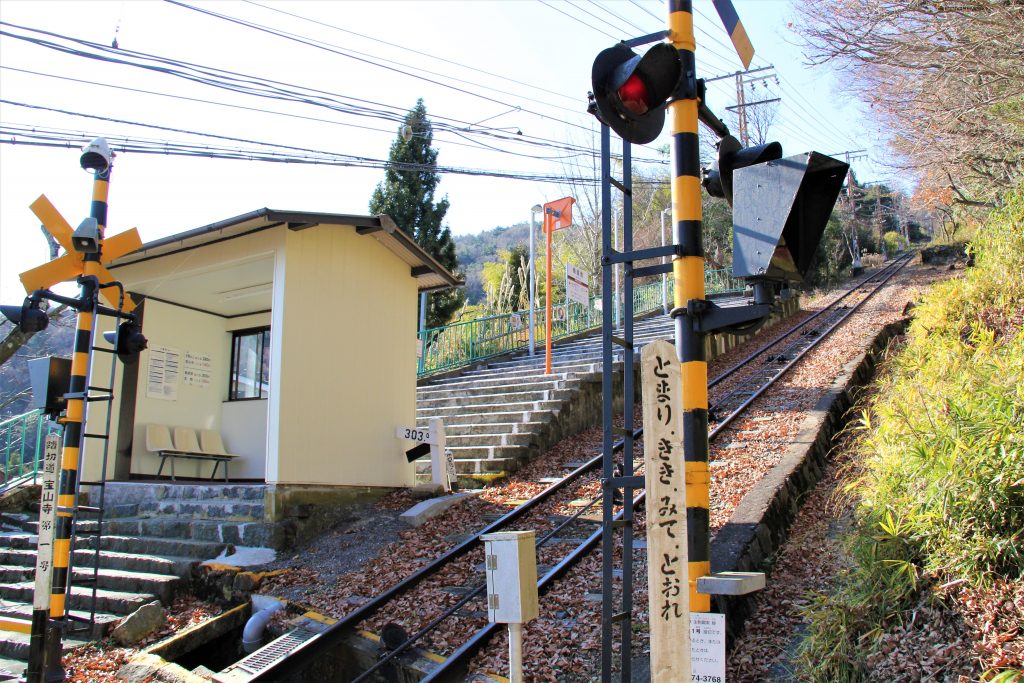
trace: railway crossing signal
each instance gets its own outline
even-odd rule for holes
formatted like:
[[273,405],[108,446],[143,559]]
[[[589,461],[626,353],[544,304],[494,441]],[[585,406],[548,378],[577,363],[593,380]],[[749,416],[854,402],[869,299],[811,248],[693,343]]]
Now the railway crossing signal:
[[743,148],[738,140],[733,135],[725,135],[718,143],[718,158],[711,168],[704,173],[703,185],[711,196],[723,198],[732,206],[734,201],[733,184],[734,170],[782,158],[782,147],[780,143],[774,142]]
[[[611,283],[609,269],[622,262],[626,268],[626,300],[631,297],[633,278],[669,272],[665,265],[639,267],[636,262],[670,255],[675,282],[674,319],[680,391],[673,410],[679,413],[682,434],[671,462],[685,471],[685,489],[663,509],[685,510],[687,553],[673,558],[672,576],[681,578],[679,604],[673,603],[673,619],[688,620],[688,614],[711,611],[710,593],[738,594],[756,589],[758,582],[745,577],[710,574],[708,385],[705,335],[716,330],[754,331],[768,316],[776,281],[798,280],[807,270],[841,186],[845,164],[813,152],[784,159],[778,142],[744,148],[706,105],[704,83],[696,76],[693,0],[668,0],[668,30],[629,40],[600,52],[593,63],[591,110],[602,122],[602,217],[605,306],[609,306]],[[631,454],[633,329],[627,324],[622,338],[613,336],[610,317],[604,316],[604,362],[611,362],[613,343],[622,346],[624,427],[612,432],[614,389],[606,374],[604,381],[604,547],[602,629],[602,682],[611,681],[613,630],[621,630],[620,653],[629,653],[631,600],[624,593],[619,606],[615,599],[613,529],[617,528],[613,511],[617,494],[623,496],[622,521],[631,518],[631,490],[645,486],[645,478],[631,476],[632,460],[623,455],[624,472],[617,475],[613,434],[623,434],[622,454]],[[631,246],[630,145],[652,142],[663,128],[667,113],[672,139],[672,202],[673,246],[633,251]],[[734,210],[734,274],[750,278],[754,288],[753,304],[723,307],[706,298],[702,224],[702,185],[713,195],[726,198]],[[749,67],[755,51],[730,0],[712,0],[745,68]],[[698,122],[703,122],[720,137],[718,165],[706,173],[700,168]],[[689,680],[688,666],[679,661],[678,643],[652,631],[651,648],[673,662],[671,680]],[[621,253],[609,241],[612,185],[623,193],[625,238]],[[623,138],[623,179],[611,179],[609,127]],[[632,532],[622,531],[622,558],[631,558]],[[623,561],[622,587],[632,580],[628,560]],[[620,661],[623,680],[629,680],[629,657]],[[630,48],[658,42],[641,57]],[[656,615],[656,597],[652,592],[650,614]]]
[[801,281],[812,265],[817,248],[846,176],[848,164],[815,151],[738,169],[733,179],[735,198],[733,206],[734,240],[733,269],[736,278]]
[[[126,363],[134,360],[147,343],[132,312],[134,304],[103,264],[141,247],[141,240],[135,228],[106,239],[104,235],[112,154],[106,141],[99,137],[87,146],[80,159],[82,168],[94,174],[91,214],[74,230],[44,195],[39,197],[30,207],[52,236],[66,251],[65,255],[22,273],[20,277],[29,295],[21,307],[3,306],[0,311],[27,332],[45,329],[48,319],[38,305],[43,298],[70,306],[78,311],[74,346],[63,404],[63,444],[54,490],[43,494],[53,496],[53,531],[51,575],[38,576],[30,628],[29,660],[25,678],[30,683],[65,679],[60,660],[62,631],[69,623],[66,600],[72,574],[72,541],[74,521],[82,509],[77,505],[81,485],[97,486],[96,482],[80,482],[79,475],[87,437],[104,439],[105,449],[110,435],[85,433],[89,401],[113,397],[113,364],[110,387],[95,386],[90,380],[97,315],[111,316],[120,323],[110,339],[119,358]],[[48,290],[50,286],[74,278],[80,286],[79,298],[64,297]],[[60,409],[58,403],[45,398],[49,409]],[[108,392],[102,397],[93,396],[93,392]],[[110,306],[99,304],[101,296]]]
[[678,82],[681,69],[677,51],[667,43],[658,43],[642,56],[635,54],[624,42],[600,52],[593,65],[592,72],[593,95],[600,118],[625,140],[635,144],[645,144],[657,138],[663,127],[668,100]]
[[147,348],[147,338],[142,334],[139,324],[134,320],[127,320],[119,325],[117,330],[105,332],[103,336],[107,342],[115,346],[114,351],[123,364],[130,365],[137,360],[140,352]]
[[49,319],[45,311],[40,308],[40,299],[29,296],[25,298],[24,302],[21,306],[11,305],[0,305],[0,313],[19,328],[24,333],[34,333],[44,330],[48,325]]

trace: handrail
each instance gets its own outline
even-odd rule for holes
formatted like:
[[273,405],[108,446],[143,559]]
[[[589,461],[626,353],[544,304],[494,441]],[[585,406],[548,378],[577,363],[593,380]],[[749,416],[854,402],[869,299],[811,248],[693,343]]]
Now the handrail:
[[[421,377],[470,365],[485,359],[527,348],[529,341],[529,321],[527,311],[510,312],[423,330],[419,333],[420,353],[417,376]],[[587,306],[574,302],[563,303],[552,308],[552,341],[600,327],[601,321],[601,296],[593,296]],[[643,315],[662,307],[662,284],[660,280],[634,288],[633,307],[636,316]],[[705,271],[705,286],[708,294],[742,291],[745,285],[741,279],[734,278],[729,269]],[[545,311],[538,308],[535,312],[535,339],[538,346],[545,342]],[[668,282],[668,303],[672,307],[673,283],[671,277]]]
[[39,408],[7,419],[0,422],[0,493],[27,482],[35,483],[38,475],[46,436],[60,429],[59,425],[49,420]]

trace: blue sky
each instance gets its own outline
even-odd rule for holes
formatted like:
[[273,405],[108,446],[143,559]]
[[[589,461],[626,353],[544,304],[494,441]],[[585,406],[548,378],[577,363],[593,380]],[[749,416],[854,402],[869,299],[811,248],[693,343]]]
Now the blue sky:
[[[108,46],[116,35],[119,48],[217,68],[338,95],[359,114],[227,91],[164,74],[64,53],[10,36],[0,36],[0,115],[6,138],[25,142],[29,127],[66,138],[82,135],[180,142],[248,150],[260,143],[383,159],[398,127],[393,119],[423,97],[432,118],[446,125],[434,134],[442,165],[499,173],[565,175],[565,147],[590,164],[584,150],[596,146],[596,123],[584,112],[593,56],[618,40],[664,29],[664,3],[642,0],[538,0],[435,2],[227,2],[187,4],[267,28],[244,26],[175,4],[148,1],[74,2],[4,0],[0,12],[4,32],[66,45],[65,36]],[[109,232],[136,227],[147,242],[262,207],[363,214],[382,170],[126,153],[117,156],[110,192]],[[783,99],[773,134],[788,154],[811,150],[828,153],[867,148],[872,157],[855,162],[855,170],[865,180],[881,179],[879,135],[857,106],[838,95],[835,77],[827,68],[806,69],[788,24],[793,18],[789,1],[739,0],[735,3],[757,52],[753,66],[774,65],[778,78],[761,83],[765,95]],[[24,295],[16,274],[45,260],[47,249],[28,204],[45,193],[74,226],[89,213],[90,177],[78,167],[79,150],[4,144],[0,146],[0,301],[13,304]],[[483,176],[445,175],[439,189],[451,202],[447,223],[457,235],[527,220],[531,205],[565,195],[565,187],[556,183]],[[741,68],[709,0],[695,0],[700,77],[730,74]],[[709,105],[720,114],[735,101],[735,82],[729,77],[709,88]],[[633,155],[654,158],[664,138]]]

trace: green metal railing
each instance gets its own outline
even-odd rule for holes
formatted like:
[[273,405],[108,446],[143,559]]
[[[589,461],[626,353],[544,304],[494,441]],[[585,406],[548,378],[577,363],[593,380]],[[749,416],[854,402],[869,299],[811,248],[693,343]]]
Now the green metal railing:
[[0,493],[26,481],[34,482],[38,474],[46,436],[60,430],[60,426],[47,418],[41,410],[35,410],[1,421],[0,426]]
[[[528,348],[529,339],[529,315],[525,310],[515,313],[501,314],[424,330],[418,334],[422,350],[417,372],[420,377],[472,364],[487,358]],[[587,306],[572,301],[552,307],[552,341],[600,327],[601,321],[601,296],[591,298]],[[640,316],[661,308],[663,304],[661,280],[634,288],[633,296],[634,314]],[[743,280],[733,278],[729,269],[711,270],[705,273],[707,294],[743,291]],[[542,308],[535,311],[535,342],[539,349],[545,342],[545,312]],[[671,307],[673,298],[673,280],[669,277],[667,299]]]

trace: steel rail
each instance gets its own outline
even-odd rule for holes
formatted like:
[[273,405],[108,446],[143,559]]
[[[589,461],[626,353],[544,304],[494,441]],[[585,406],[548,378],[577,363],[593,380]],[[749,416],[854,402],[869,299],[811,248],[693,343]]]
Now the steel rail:
[[769,388],[784,375],[801,359],[844,322],[866,302],[910,261],[910,256],[901,261],[897,261],[898,266],[888,272],[864,298],[853,306],[847,309],[845,313],[831,324],[809,345],[802,350],[780,368],[778,372],[745,400],[741,405],[720,421],[709,434],[709,440],[718,434]]
[[[422,679],[419,683],[458,681],[464,675],[469,661],[501,625],[496,623],[489,623],[470,638],[432,672]],[[729,417],[729,422],[749,405],[780,377],[801,359],[807,352],[816,347],[832,332],[870,298],[911,260],[907,257],[889,272],[885,273],[885,277],[859,302],[845,313],[842,318],[831,325],[809,346],[793,359],[761,389]],[[602,537],[603,529],[596,531],[561,561],[538,582],[538,592],[543,592],[549,584],[558,578],[590,551]],[[709,434],[709,442],[717,437],[724,427],[723,423]],[[633,499],[634,507],[641,505],[645,497],[645,491]],[[613,518],[617,520],[621,519],[621,511]],[[830,307],[838,303],[838,299],[831,303]]]
[[[301,644],[284,659],[260,672],[254,681],[276,681],[283,677],[304,670],[319,653],[336,645],[362,621],[371,617],[388,602],[410,589],[423,580],[436,573],[450,562],[468,553],[475,548],[481,536],[495,531],[517,520],[587,473],[600,465],[603,456],[598,454],[532,498],[441,555],[436,559],[373,598],[334,624],[320,635]],[[623,448],[624,440],[618,439],[613,448],[617,451]],[[639,438],[642,429],[634,431],[634,439]]]
[[[361,622],[373,616],[387,603],[438,571],[449,563],[474,549],[481,536],[497,530],[517,520],[602,463],[603,455],[598,454],[535,496],[457,545],[390,588],[384,591],[337,622],[317,637],[303,643],[282,660],[262,671],[252,680],[271,681],[303,671],[324,650],[335,646]],[[855,311],[908,262],[908,258],[890,272],[882,271],[866,278],[813,317],[831,309],[852,292],[884,273],[886,277],[866,297],[829,328],[726,419],[731,421],[811,349],[815,347]],[[440,676],[456,675],[448,671],[464,666],[496,629],[497,624],[490,624],[475,634],[422,681],[449,680]],[[482,592],[482,586],[465,596],[397,647],[386,654],[372,667],[352,681],[360,681],[384,664],[409,649],[411,645]],[[597,530],[566,556],[537,583],[541,592],[590,551],[601,538],[604,531]],[[558,531],[579,518],[594,502],[563,522],[539,541],[537,547],[541,546]],[[738,364],[744,365],[768,348],[809,322],[809,318]],[[614,452],[622,450],[625,440],[617,439],[613,447]],[[725,425],[723,421],[709,436],[709,440],[715,438]],[[641,504],[646,494],[642,493],[633,499],[634,506]],[[642,436],[643,427],[633,430],[633,440]],[[621,511],[614,519],[621,519]]]
[[712,388],[758,357],[769,349],[812,321],[824,314],[834,309],[835,306],[860,288],[877,278],[885,274],[900,261],[896,260],[884,269],[878,272],[870,274],[851,287],[842,295],[817,312],[791,327],[771,341],[766,343],[743,360],[708,382],[708,389]]

